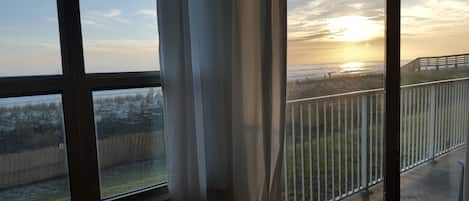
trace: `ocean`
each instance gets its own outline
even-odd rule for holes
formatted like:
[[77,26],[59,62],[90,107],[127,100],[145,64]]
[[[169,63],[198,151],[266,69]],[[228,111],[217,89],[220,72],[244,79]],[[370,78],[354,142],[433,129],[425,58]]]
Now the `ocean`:
[[[346,63],[342,63],[320,64],[287,64],[287,80],[292,81],[298,80],[313,79],[320,79],[337,76],[350,75],[357,75],[380,74],[384,74],[385,66],[384,62],[350,62]],[[402,66],[409,62],[408,60],[401,60],[401,66]]]

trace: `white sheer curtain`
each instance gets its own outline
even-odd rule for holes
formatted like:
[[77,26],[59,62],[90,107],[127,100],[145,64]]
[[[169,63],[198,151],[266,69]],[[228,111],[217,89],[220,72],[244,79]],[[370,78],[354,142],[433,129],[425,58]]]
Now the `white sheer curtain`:
[[166,147],[169,172],[169,188],[172,201],[206,200],[227,201],[254,201],[281,200],[283,133],[286,81],[286,0],[234,0],[230,1],[212,0],[159,0],[158,11],[160,29],[162,76],[166,107],[165,120]]

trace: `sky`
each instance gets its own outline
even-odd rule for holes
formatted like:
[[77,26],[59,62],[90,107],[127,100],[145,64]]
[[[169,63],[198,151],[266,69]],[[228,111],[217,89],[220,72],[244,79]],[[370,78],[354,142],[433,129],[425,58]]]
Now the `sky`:
[[[381,0],[288,0],[288,64],[314,64],[378,61],[384,61],[384,41],[385,1]],[[469,1],[465,0],[402,0],[401,23],[401,53],[402,60],[409,60],[425,56],[434,56],[463,53],[469,53]]]
[[[80,7],[83,37],[83,43],[86,72],[90,73],[99,72],[138,71],[155,70],[159,69],[157,17],[155,0],[139,0],[135,1],[123,0],[80,0]],[[0,7],[0,76],[61,74],[61,64],[56,0],[13,0],[11,1],[2,1]]]
[[[384,60],[384,0],[288,0],[288,64],[318,64],[374,61],[379,62]],[[85,68],[88,73],[101,72],[136,71],[159,70],[156,0],[80,0],[85,62]],[[13,0],[0,2],[0,77],[7,76],[53,74],[61,74],[61,65],[56,0]],[[424,56],[434,56],[469,52],[469,0],[402,0],[402,60],[408,60]]]

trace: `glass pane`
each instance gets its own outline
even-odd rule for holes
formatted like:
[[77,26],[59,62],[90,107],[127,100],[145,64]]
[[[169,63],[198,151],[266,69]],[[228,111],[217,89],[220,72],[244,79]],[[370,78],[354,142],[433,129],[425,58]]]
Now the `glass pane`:
[[167,181],[167,171],[165,161],[165,153],[163,129],[163,98],[161,88],[144,88],[138,89],[103,91],[93,93],[96,125],[98,140],[98,144],[101,186],[101,193],[103,198],[132,191],[162,183]]
[[[469,96],[469,82],[465,79],[469,77],[469,37],[469,2],[465,0],[452,0],[424,1],[402,0],[401,49],[402,54],[401,78],[401,129],[400,133],[401,143],[400,147],[401,153],[401,200],[429,200],[448,201],[459,200],[462,192],[464,162],[466,153],[465,144],[468,132]],[[453,80],[456,78],[463,78],[460,80]]]
[[68,172],[66,156],[65,136],[62,113],[61,96],[57,95],[50,95],[46,96],[40,96],[13,98],[6,98],[0,99],[0,200],[11,201],[57,201],[70,200],[68,178]]
[[316,201],[345,199],[350,200],[378,200],[382,199],[383,161],[384,139],[383,135],[384,109],[384,45],[384,0],[373,1],[353,0],[332,1],[314,0],[288,0],[288,93],[285,140],[285,179],[284,200],[289,201],[312,200]]
[[120,72],[151,71],[159,70],[159,58],[158,47],[159,49],[156,4],[156,0],[141,0],[137,1],[121,0],[80,0],[84,47],[85,67],[87,73]]
[[12,1],[2,1],[0,8],[0,77],[20,76],[31,75],[41,75],[62,74],[61,64],[59,38],[56,0],[14,0]]

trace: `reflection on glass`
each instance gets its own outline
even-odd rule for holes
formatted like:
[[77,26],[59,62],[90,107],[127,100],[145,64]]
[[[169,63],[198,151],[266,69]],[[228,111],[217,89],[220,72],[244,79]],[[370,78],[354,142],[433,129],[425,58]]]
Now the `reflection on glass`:
[[66,159],[65,138],[62,114],[61,97],[57,95],[50,95],[48,96],[41,96],[0,99],[0,200],[17,201],[58,201],[69,200],[68,172]]
[[285,180],[284,201],[313,200],[336,200],[340,199],[357,200],[378,200],[382,198],[381,184],[383,177],[383,152],[384,92],[378,89],[383,88],[384,56],[384,0],[377,1],[357,0],[328,1],[323,0],[288,0],[288,94],[284,156],[286,161],[284,169]]
[[156,0],[141,0],[137,1],[119,0],[110,1],[80,0],[81,12],[81,18],[83,34],[86,73],[121,72],[150,71],[159,70],[158,41],[158,34],[156,4]]
[[56,0],[50,0],[37,1],[31,0],[14,0],[12,1],[2,1],[0,7],[0,77],[20,76],[31,75],[41,75],[62,74],[61,65]]
[[94,101],[95,117],[98,141],[98,146],[102,197],[105,198],[159,184],[163,182],[167,181],[167,172],[165,162],[165,154],[163,128],[163,100],[161,88],[145,88],[141,89],[119,90],[93,92]]
[[[467,124],[469,109],[469,82],[464,79],[469,77],[469,15],[469,2],[465,0],[420,1],[404,0],[402,4],[402,40],[401,49],[402,55],[401,78],[401,146],[401,170],[406,173],[401,176],[401,200],[436,200],[441,201],[460,200],[464,160],[466,152],[465,143],[469,129]],[[462,80],[450,80],[455,78],[462,78]],[[438,81],[438,83],[429,83],[432,81]],[[420,85],[410,85],[417,83]]]

